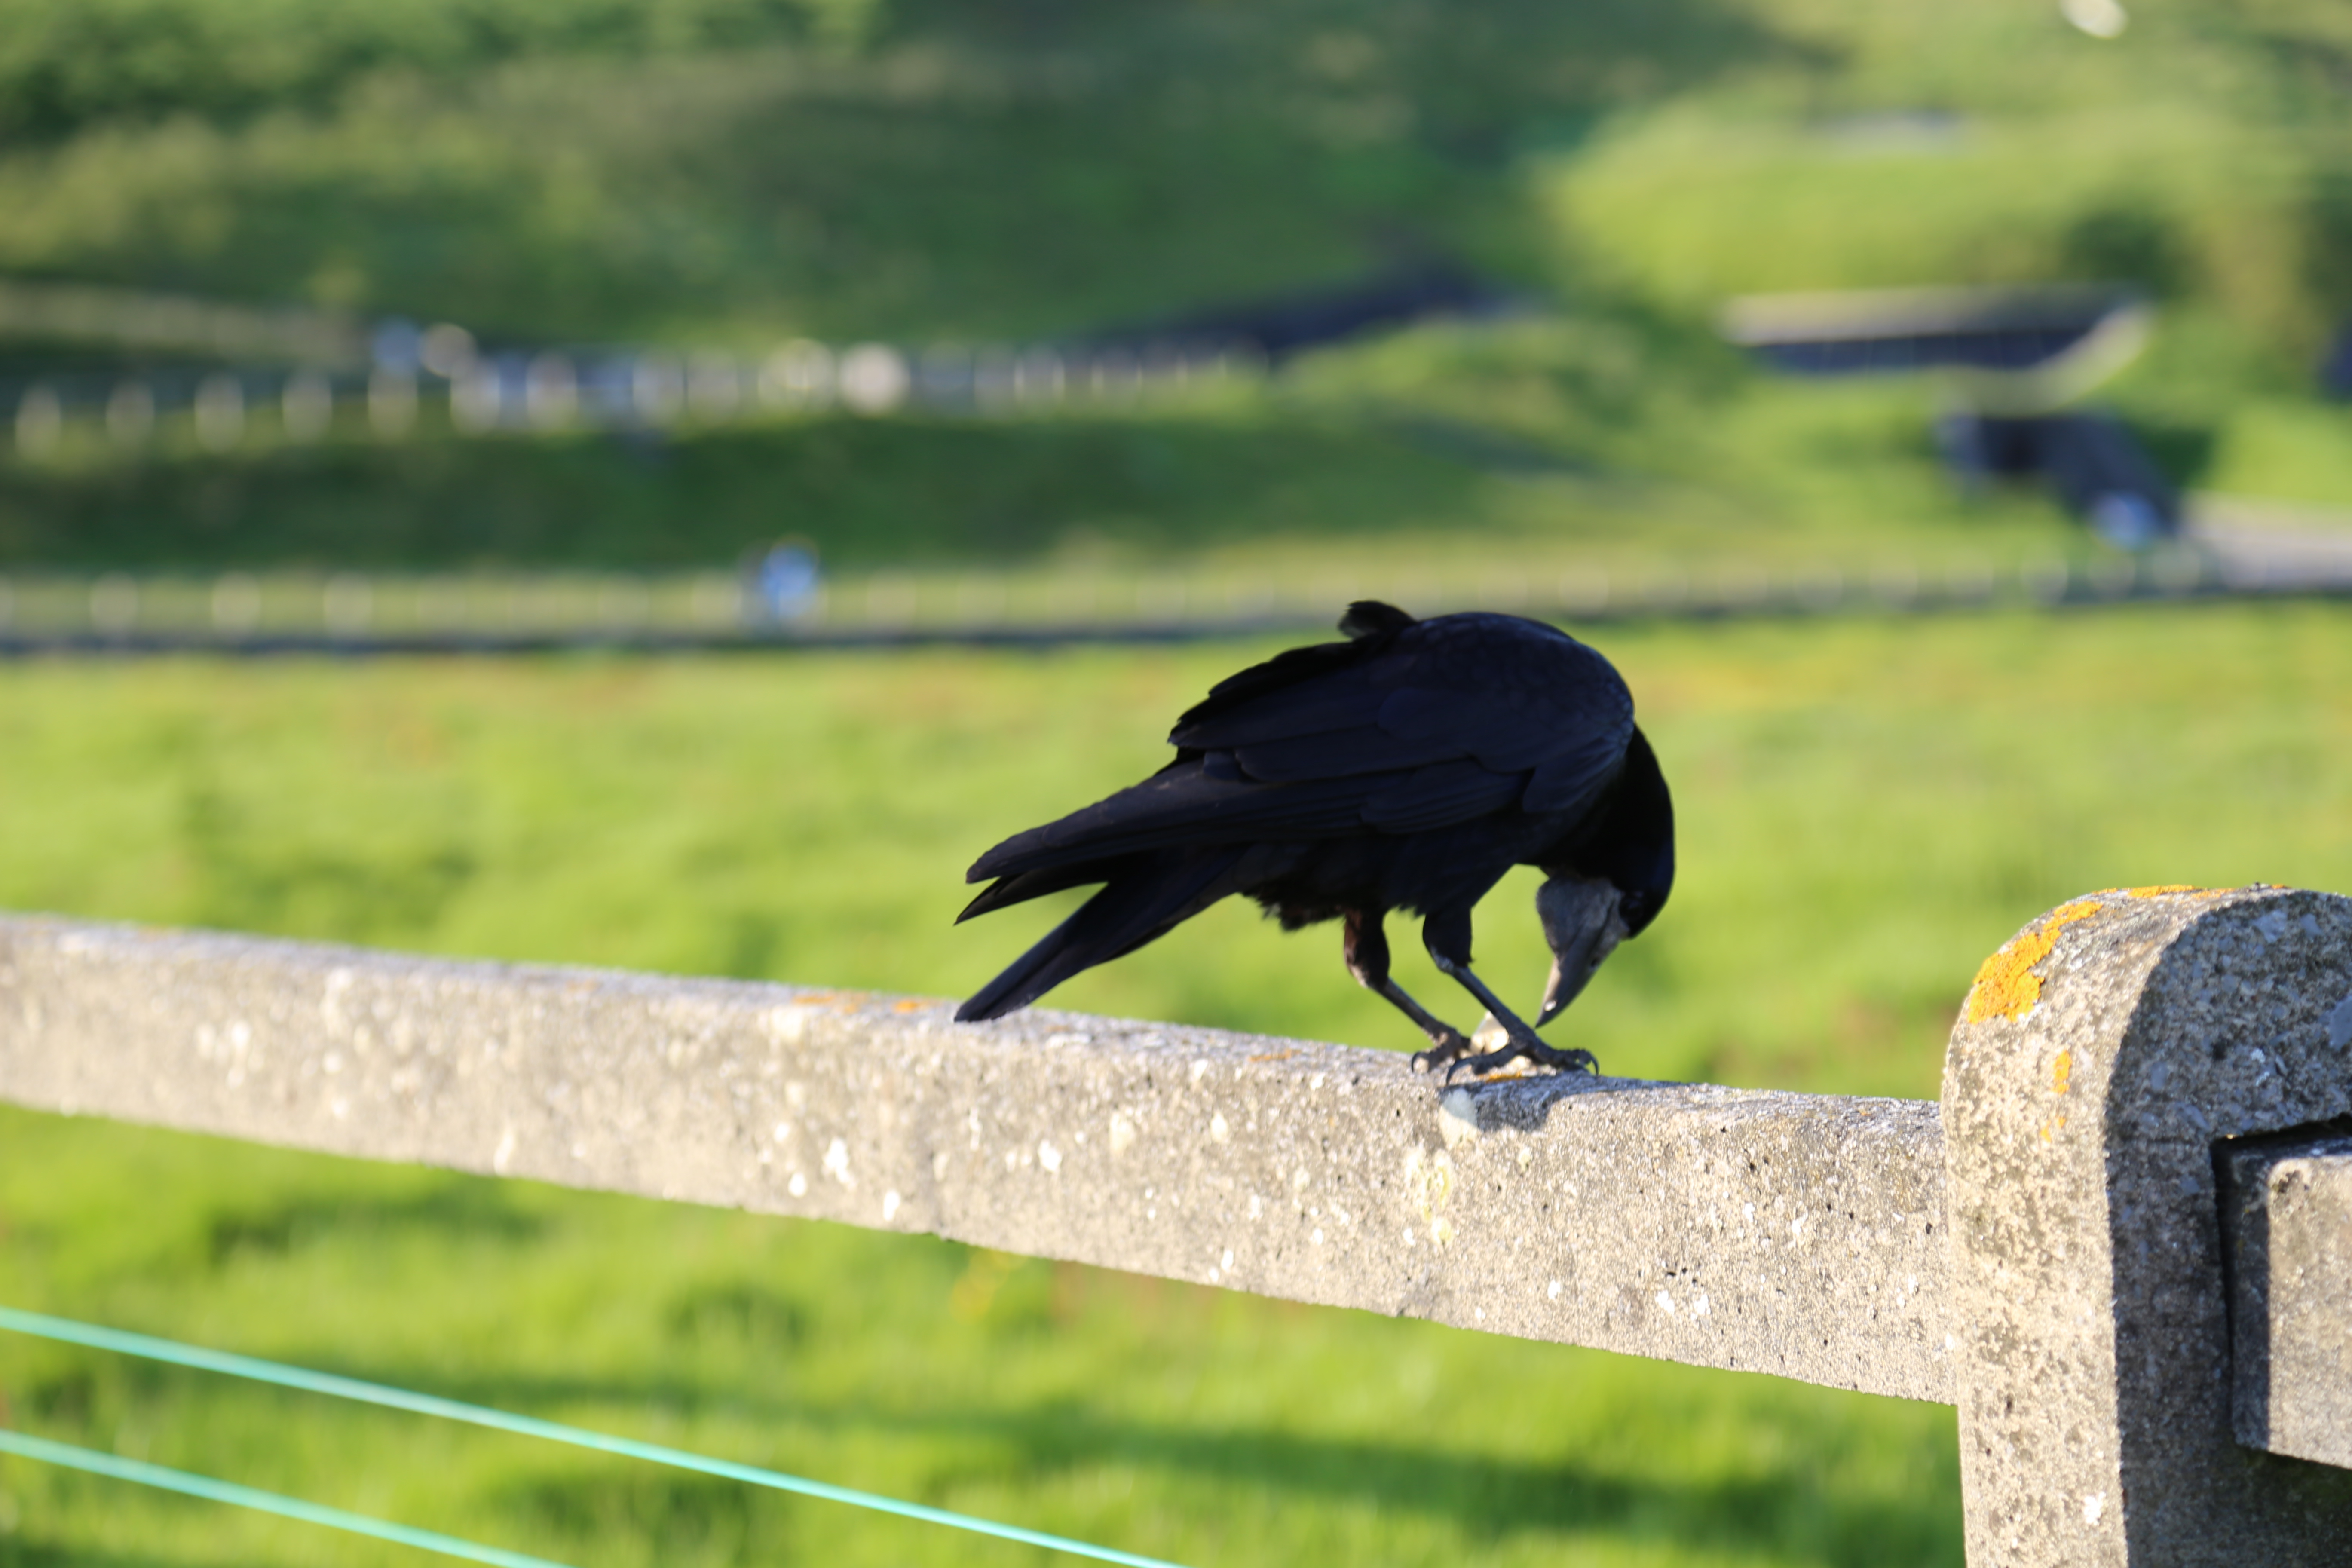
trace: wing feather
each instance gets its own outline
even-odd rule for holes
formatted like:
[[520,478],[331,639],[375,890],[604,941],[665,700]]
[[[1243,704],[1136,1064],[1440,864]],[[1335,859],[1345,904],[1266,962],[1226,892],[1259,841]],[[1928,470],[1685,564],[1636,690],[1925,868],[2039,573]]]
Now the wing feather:
[[1182,750],[1177,761],[1150,779],[995,847],[971,868],[970,880],[1024,876],[1177,846],[1429,831],[1518,805],[1531,812],[1573,812],[1587,806],[1622,765],[1633,731],[1633,701],[1621,678],[1601,655],[1554,628],[1510,616],[1465,614],[1418,623],[1392,610],[1374,632],[1349,642],[1297,649],[1228,679],[1180,720],[1170,739]]

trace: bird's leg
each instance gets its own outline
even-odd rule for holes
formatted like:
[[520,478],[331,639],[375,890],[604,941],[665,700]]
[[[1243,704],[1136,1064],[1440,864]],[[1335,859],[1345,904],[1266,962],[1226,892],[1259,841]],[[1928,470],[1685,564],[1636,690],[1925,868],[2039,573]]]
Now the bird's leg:
[[1345,915],[1343,950],[1349,969],[1357,981],[1403,1012],[1433,1042],[1431,1049],[1414,1055],[1412,1061],[1416,1072],[1426,1072],[1459,1060],[1471,1051],[1472,1040],[1423,1008],[1390,977],[1390,951],[1379,911],[1349,910]]
[[1514,1014],[1472,971],[1469,963],[1472,925],[1468,910],[1430,915],[1423,923],[1424,942],[1435,965],[1479,1001],[1510,1038],[1502,1049],[1478,1056],[1456,1055],[1447,1075],[1465,1068],[1477,1074],[1491,1073],[1521,1059],[1561,1070],[1598,1071],[1597,1058],[1584,1049],[1561,1049],[1547,1045],[1526,1022]]

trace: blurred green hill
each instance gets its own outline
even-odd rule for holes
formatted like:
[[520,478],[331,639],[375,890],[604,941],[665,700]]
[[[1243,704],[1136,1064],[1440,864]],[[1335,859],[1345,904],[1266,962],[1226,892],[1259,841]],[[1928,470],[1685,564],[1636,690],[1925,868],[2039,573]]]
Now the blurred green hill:
[[[647,341],[758,350],[794,335],[914,343],[1034,340],[1354,278],[1419,257],[1454,257],[1540,311],[1332,351],[1261,392],[1138,409],[1073,430],[913,421],[883,437],[811,419],[719,436],[673,503],[639,505],[636,460],[606,442],[494,441],[431,458],[202,457],[166,432],[135,475],[104,462],[0,480],[0,564],[201,563],[205,561],[723,561],[764,529],[826,535],[839,560],[1034,559],[1108,541],[1150,558],[1229,537],[1194,520],[1221,493],[1253,542],[1324,538],[1356,521],[1409,548],[1515,553],[1536,516],[1618,519],[1611,547],[1727,553],[1887,550],[2076,550],[2073,531],[2037,497],[1964,508],[1940,487],[1917,386],[1874,394],[1902,417],[1861,416],[1852,391],[1761,381],[1711,338],[1712,311],[1739,290],[2101,277],[2141,280],[2166,307],[2158,347],[2114,392],[2182,483],[2352,502],[2352,457],[2311,388],[2330,330],[2352,314],[2352,20],[2320,0],[2135,0],[2120,37],[2085,37],[2044,0],[1854,6],[1791,0],[1605,4],[977,0],[428,0],[293,5],[290,0],[22,0],[0,13],[0,273],[463,322],[489,341]],[[1258,507],[1266,453],[1287,454],[1281,507]],[[484,515],[453,543],[408,518]],[[829,465],[847,450],[878,457],[844,490]]]

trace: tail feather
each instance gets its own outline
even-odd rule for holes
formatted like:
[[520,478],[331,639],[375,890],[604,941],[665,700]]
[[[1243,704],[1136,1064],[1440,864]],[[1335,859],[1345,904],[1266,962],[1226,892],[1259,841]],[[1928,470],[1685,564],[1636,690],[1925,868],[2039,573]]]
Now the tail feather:
[[1129,856],[1079,862],[1071,865],[1003,874],[974,898],[955,919],[958,924],[984,913],[1074,887],[1113,881],[1127,872],[1139,858]]
[[993,1019],[1033,1003],[1064,981],[1087,969],[1133,952],[1238,889],[1234,872],[1246,850],[1234,847],[1137,858],[1093,897],[958,1009],[959,1023]]

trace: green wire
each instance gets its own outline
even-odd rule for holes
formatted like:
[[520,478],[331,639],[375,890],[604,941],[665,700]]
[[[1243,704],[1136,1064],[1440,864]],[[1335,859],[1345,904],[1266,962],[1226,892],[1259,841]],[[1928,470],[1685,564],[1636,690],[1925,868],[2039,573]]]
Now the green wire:
[[[421,1414],[658,1464],[1041,1547],[1130,1568],[1178,1568],[1168,1562],[771,1470],[403,1389],[0,1306],[0,1330]],[[527,1563],[528,1558],[500,1558],[494,1561]]]
[[0,1429],[0,1451],[107,1477],[281,1516],[503,1568],[563,1568],[549,1561],[203,1476]]

